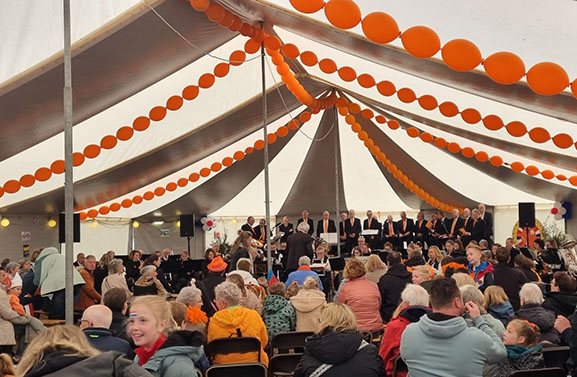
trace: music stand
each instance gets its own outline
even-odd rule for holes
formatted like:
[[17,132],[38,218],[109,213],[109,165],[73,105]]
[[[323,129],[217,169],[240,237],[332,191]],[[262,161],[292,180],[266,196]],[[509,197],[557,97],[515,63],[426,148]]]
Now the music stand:
[[329,258],[329,262],[332,271],[341,271],[344,269],[345,265],[345,260],[342,256],[340,257]]

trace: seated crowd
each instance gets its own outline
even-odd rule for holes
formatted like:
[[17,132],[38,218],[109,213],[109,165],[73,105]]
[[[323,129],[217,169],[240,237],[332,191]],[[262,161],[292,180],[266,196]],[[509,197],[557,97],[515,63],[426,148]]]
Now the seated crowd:
[[[425,220],[420,216],[416,223],[402,214],[398,224],[389,219],[382,225],[370,216],[362,228],[380,230],[367,235],[360,246],[349,241],[345,230],[342,246],[351,250],[341,271],[334,271],[329,262],[330,246],[310,234],[312,221],[305,210],[296,229],[285,219],[280,248],[271,246],[275,269],[266,277],[256,272],[256,264],[267,257],[256,247],[270,242],[264,220],[253,226],[254,218],[245,224],[228,255],[220,255],[218,247],[207,251],[201,272],[180,274],[164,273],[163,264],[173,252],[167,249],[141,260],[145,253],[134,250],[125,263],[109,250],[98,262],[94,256],[79,254],[75,266],[75,312],[79,326],[59,325],[46,328],[37,316],[47,314],[49,318],[63,318],[64,284],[58,277],[63,270],[63,258],[53,247],[33,252],[30,260],[6,263],[0,270],[0,370],[4,375],[31,376],[77,376],[89,369],[98,370],[101,375],[152,376],[192,376],[220,364],[259,362],[268,367],[272,353],[271,340],[281,332],[310,332],[293,376],[344,376],[354,373],[367,376],[507,376],[516,371],[546,367],[542,349],[553,346],[569,346],[571,355],[564,367],[571,373],[577,360],[577,285],[566,258],[577,258],[574,239],[568,235],[558,251],[552,240],[535,242],[533,249],[519,250],[509,238],[503,247],[477,238],[477,224],[489,216],[475,209],[467,221],[457,215],[444,223],[445,237],[435,237],[430,230],[437,229],[438,216],[423,227],[429,232],[425,241],[415,229]],[[209,345],[218,338],[255,337],[261,344],[258,352],[211,354]],[[354,228],[357,236],[362,232],[353,210],[339,225],[344,229]],[[317,225],[320,234],[338,230],[325,213]],[[469,220],[474,228],[467,232]],[[181,260],[190,256],[184,251]]]

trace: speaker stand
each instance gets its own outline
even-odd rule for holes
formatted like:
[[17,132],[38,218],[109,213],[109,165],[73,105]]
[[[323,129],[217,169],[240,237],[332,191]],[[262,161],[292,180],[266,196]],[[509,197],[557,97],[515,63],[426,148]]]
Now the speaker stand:
[[189,236],[187,236],[188,251],[189,257],[189,258],[193,259],[191,257],[191,243],[190,245],[191,237]]

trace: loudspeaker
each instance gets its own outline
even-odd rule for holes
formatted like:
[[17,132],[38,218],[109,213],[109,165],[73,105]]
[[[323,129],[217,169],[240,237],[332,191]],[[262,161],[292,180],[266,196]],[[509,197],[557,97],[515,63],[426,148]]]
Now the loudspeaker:
[[187,214],[185,215],[180,215],[180,237],[194,237],[195,228],[194,223],[195,223],[194,216],[193,214]]
[[[80,218],[79,214],[73,214],[73,241],[76,243],[80,242]],[[58,224],[59,228],[59,243],[63,245],[66,241],[65,236],[65,213],[60,213],[59,216],[59,220]]]
[[535,203],[518,203],[519,221],[519,227],[535,227]]

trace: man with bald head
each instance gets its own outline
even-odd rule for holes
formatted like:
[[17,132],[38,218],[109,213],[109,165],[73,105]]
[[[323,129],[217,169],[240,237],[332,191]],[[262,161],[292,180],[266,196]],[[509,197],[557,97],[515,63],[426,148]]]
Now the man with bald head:
[[95,348],[103,352],[108,351],[116,351],[124,354],[131,359],[135,357],[129,344],[126,340],[115,337],[109,329],[112,322],[112,312],[106,305],[92,305],[84,311],[82,317],[79,322],[80,327],[87,337],[91,345]]
[[330,219],[330,214],[329,212],[325,210],[322,214],[322,219],[318,221],[317,225],[317,229],[316,233],[318,238],[323,233],[336,233],[337,230],[336,227],[334,220]]

